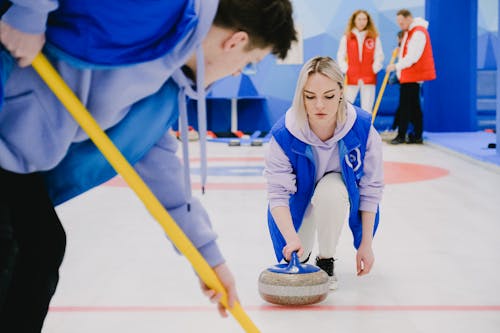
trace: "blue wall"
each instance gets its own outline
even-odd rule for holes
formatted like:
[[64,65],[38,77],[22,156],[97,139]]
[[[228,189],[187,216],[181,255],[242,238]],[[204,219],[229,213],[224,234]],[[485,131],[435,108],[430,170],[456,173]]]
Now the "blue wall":
[[[500,156],[500,112],[498,112],[500,109],[500,98],[496,98],[496,111],[497,109],[496,116],[496,148],[497,154],[499,154]],[[500,31],[500,6],[499,4],[496,13],[497,11],[497,23],[498,28],[497,32]],[[500,43],[497,43],[495,50],[497,51],[497,54],[500,54]],[[500,84],[497,84],[497,96],[500,96]],[[497,71],[497,82],[500,82],[500,71]]]
[[479,129],[495,129],[495,122],[498,126],[497,111],[497,61],[499,52],[498,33],[498,29],[499,19],[498,21],[499,4],[498,0],[478,0],[477,61],[477,117]]
[[443,132],[472,131],[477,129],[476,101],[477,41],[477,1],[439,0],[441,1],[428,1],[426,8],[426,16],[431,23],[429,27],[432,42],[437,75],[437,80],[424,83],[424,129],[433,132]]
[[498,41],[497,37],[498,33],[498,19],[499,5],[498,0],[478,0],[477,42],[477,68],[480,70],[497,70],[496,58]]

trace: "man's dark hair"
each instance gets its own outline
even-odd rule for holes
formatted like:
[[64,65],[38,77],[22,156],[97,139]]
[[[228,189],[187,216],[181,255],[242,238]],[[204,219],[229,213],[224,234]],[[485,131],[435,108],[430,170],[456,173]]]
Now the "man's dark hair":
[[273,54],[282,59],[286,57],[292,42],[297,40],[292,15],[292,6],[290,0],[220,0],[216,16],[214,20],[214,25],[224,28],[232,29],[238,31],[244,31],[248,33],[250,40],[249,48],[262,48],[271,47]]
[[396,16],[399,16],[400,15],[406,18],[413,15],[411,13],[409,10],[405,9],[402,9],[398,11]]

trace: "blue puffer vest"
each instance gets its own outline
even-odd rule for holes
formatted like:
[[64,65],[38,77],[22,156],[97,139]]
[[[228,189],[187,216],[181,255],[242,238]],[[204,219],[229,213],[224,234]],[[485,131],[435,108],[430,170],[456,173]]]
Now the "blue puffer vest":
[[[361,213],[359,209],[360,196],[359,191],[359,182],[363,174],[363,162],[366,150],[366,145],[371,123],[371,115],[358,107],[354,107],[357,114],[356,120],[350,131],[339,142],[339,152],[341,164],[342,176],[349,195],[350,207],[349,225],[353,235],[355,249],[359,247],[362,236],[362,230]],[[293,136],[285,126],[285,117],[283,116],[273,127],[271,131],[274,138],[283,150],[289,159],[296,177],[297,192],[290,197],[289,205],[295,230],[299,230],[305,213],[313,195],[315,188],[316,170],[312,147]],[[282,250],[286,244],[268,208],[268,225],[278,263],[283,259]],[[379,213],[377,210],[374,229],[375,234],[379,221]]]

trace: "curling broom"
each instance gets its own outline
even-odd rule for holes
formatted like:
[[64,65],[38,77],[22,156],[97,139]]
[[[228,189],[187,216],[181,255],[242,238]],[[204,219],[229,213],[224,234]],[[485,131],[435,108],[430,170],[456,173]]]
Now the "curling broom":
[[43,54],[39,53],[32,63],[33,67],[60,101],[67,109],[112,166],[123,178],[162,227],[174,245],[190,262],[205,284],[223,295],[221,302],[235,318],[246,332],[256,333],[260,332],[237,301],[232,308],[229,308],[227,294],[222,284],[215,273],[184,233],[178,226],[159,201],[101,128],[85,107],[67,85]]
[[[372,124],[373,124],[377,114],[378,109],[380,105],[381,100],[387,84],[390,73],[390,72],[386,71],[377,99],[374,108],[372,112]],[[400,48],[395,48],[392,53],[392,57],[391,57],[389,65],[393,64],[398,53],[399,49]]]

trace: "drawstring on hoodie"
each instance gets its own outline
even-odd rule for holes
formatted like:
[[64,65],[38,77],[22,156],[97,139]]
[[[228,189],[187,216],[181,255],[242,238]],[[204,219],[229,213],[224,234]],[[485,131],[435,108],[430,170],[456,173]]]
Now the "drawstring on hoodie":
[[198,97],[197,101],[198,121],[198,126],[200,149],[201,189],[203,194],[205,193],[205,189],[207,174],[206,138],[207,129],[206,110],[205,85],[205,77],[204,58],[203,49],[200,44],[197,50],[197,59],[196,57],[197,64],[196,77],[197,85],[196,83]]
[[[189,158],[188,153],[188,125],[186,99],[186,91],[181,87],[178,94],[179,116],[179,123],[183,154],[184,176],[184,181],[187,200],[189,202],[192,196],[190,176]],[[188,211],[190,210],[189,203],[188,205]]]
[[[197,100],[198,124],[200,151],[200,163],[201,185],[202,193],[204,195],[207,176],[206,136],[206,106],[204,82],[204,58],[201,44],[196,51],[197,64],[196,77],[196,93],[193,89],[189,81],[179,68],[172,76],[172,77],[180,87],[178,96],[179,114],[179,126],[182,145],[184,170],[184,181],[186,190],[187,200],[189,202],[192,196],[189,160],[188,135],[188,121],[186,96]],[[190,210],[190,206],[188,202],[188,211]]]

